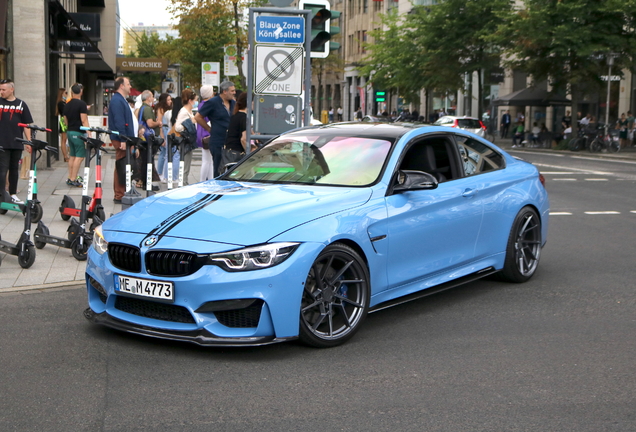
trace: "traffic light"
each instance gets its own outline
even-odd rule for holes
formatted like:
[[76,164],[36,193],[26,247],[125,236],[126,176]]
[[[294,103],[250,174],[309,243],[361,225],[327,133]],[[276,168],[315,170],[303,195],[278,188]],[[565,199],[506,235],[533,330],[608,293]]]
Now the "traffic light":
[[325,58],[329,55],[330,49],[330,44],[328,43],[331,38],[330,29],[330,21],[332,14],[330,10],[331,6],[328,0],[299,0],[299,9],[311,11],[311,49],[310,58]]
[[[340,49],[341,44],[332,40],[333,36],[340,33],[340,27],[336,26],[330,25],[329,32],[331,37],[330,39],[329,46],[330,51],[334,51]],[[332,10],[330,10],[331,13],[330,24],[335,20],[340,18],[341,12]]]

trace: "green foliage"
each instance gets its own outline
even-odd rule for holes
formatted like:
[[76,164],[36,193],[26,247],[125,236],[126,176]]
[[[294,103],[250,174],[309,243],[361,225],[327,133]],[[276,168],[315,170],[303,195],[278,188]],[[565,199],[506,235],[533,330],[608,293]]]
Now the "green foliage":
[[370,32],[374,42],[365,45],[370,54],[364,59],[364,64],[359,70],[365,75],[371,76],[374,86],[386,89],[392,88],[399,89],[401,95],[408,100],[416,97],[419,89],[425,88],[442,92],[454,92],[463,87],[463,74],[486,70],[499,65],[500,51],[498,46],[488,38],[495,30],[499,15],[510,10],[510,0],[445,0],[433,6],[427,7],[417,6],[407,15],[399,16],[394,13],[382,17],[382,30]]
[[[157,54],[160,46],[166,42],[159,39],[158,35],[154,33],[149,36],[144,32],[138,39],[137,50],[135,53],[129,55],[129,57],[144,58],[160,58]],[[132,73],[132,72],[127,75],[131,81],[132,86],[136,89],[140,91],[146,90],[161,91],[161,75],[156,73]]]

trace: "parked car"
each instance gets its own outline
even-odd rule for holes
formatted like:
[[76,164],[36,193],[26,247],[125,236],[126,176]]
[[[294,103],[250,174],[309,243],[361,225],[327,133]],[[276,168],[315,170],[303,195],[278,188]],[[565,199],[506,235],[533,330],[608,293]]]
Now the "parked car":
[[157,194],[110,218],[95,229],[86,269],[88,307],[84,314],[90,320],[126,332],[205,345],[260,345],[298,339],[311,346],[330,347],[346,342],[358,331],[368,313],[493,274],[512,282],[526,282],[536,273],[548,230],[549,201],[543,178],[534,165],[514,158],[486,140],[462,130],[439,127],[354,122],[300,129],[281,135],[239,162],[217,179]]
[[486,136],[486,132],[487,128],[482,121],[476,118],[463,116],[465,117],[449,116],[448,115],[440,118],[433,125],[450,127],[462,129],[473,133],[483,138],[487,137]]

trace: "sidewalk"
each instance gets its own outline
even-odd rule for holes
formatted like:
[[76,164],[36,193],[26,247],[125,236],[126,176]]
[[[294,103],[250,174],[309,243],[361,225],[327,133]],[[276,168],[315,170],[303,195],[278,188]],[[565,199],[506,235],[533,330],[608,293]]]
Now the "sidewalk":
[[[71,250],[48,244],[42,249],[36,249],[36,260],[30,268],[24,270],[20,267],[16,256],[0,253],[0,293],[22,291],[27,292],[36,290],[51,289],[84,284],[86,261],[77,261],[71,254]],[[62,221],[59,212],[59,207],[65,194],[72,197],[77,208],[81,200],[82,188],[72,188],[66,185],[68,173],[66,162],[55,161],[50,169],[38,169],[38,199],[41,203],[43,210],[42,220],[49,229],[51,235],[65,238],[70,221]],[[113,202],[114,157],[111,152],[102,156],[103,190],[102,202],[107,218],[121,211],[121,205]],[[17,242],[24,228],[24,217],[20,212],[8,211],[5,215],[0,215],[0,233],[3,240],[12,243]],[[189,184],[198,183],[201,164],[201,148],[194,152],[189,178]],[[17,196],[26,201],[28,180],[19,180]],[[94,159],[91,168],[91,177],[89,185],[89,195],[94,191]],[[32,224],[31,241],[37,225]],[[161,190],[166,190],[166,185],[161,183]],[[145,197],[145,191],[138,191]],[[82,164],[80,175],[84,172]]]
[[582,157],[589,157],[601,159],[613,159],[636,160],[636,147],[633,146],[622,149],[617,153],[602,152],[598,153],[593,153],[586,150],[575,152],[568,150],[557,150],[552,148],[534,147],[529,144],[525,144],[525,146],[513,148],[512,139],[510,138],[496,138],[494,143],[501,148],[507,151],[513,152],[516,151],[524,151],[543,152]]

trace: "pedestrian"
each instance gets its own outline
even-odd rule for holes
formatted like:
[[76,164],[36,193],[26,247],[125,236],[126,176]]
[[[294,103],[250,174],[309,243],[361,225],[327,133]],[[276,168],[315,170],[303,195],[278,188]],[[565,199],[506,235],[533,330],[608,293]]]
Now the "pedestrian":
[[[236,90],[234,84],[230,81],[223,81],[219,88],[219,94],[207,101],[203,108],[199,110],[195,117],[196,122],[204,128],[210,135],[209,145],[213,161],[213,174],[215,178],[221,174],[220,170],[221,166],[222,149],[227,135],[227,130],[232,112],[234,111]],[[210,120],[210,125],[205,121],[206,117]]]
[[[202,161],[200,173],[200,181],[210,180],[214,178],[212,154],[211,154],[209,146],[210,134],[202,126],[197,123],[197,145],[202,148]],[[201,100],[198,107],[200,111],[206,103],[214,96],[214,91],[212,85],[205,85],[200,88]],[[206,116],[205,119],[206,123],[210,121]]]
[[566,110],[566,112],[564,116],[562,118],[562,126],[564,130],[571,126],[572,119],[570,110]]
[[502,116],[500,127],[501,125],[501,137],[503,138],[507,138],[507,137],[511,122],[511,117],[508,109]]
[[341,122],[343,121],[343,108],[340,106],[338,106],[337,111],[338,121]]
[[628,146],[632,146],[633,145],[634,133],[635,120],[636,120],[631,111],[627,111],[628,131]]
[[90,127],[88,120],[88,110],[87,105],[81,98],[83,94],[83,84],[76,83],[71,86],[71,98],[66,104],[64,108],[64,118],[67,125],[67,133],[69,145],[68,176],[66,184],[72,187],[83,187],[83,182],[89,180],[82,178],[79,174],[79,170],[86,155],[85,143],[79,137],[86,134],[79,128],[83,127]]
[[157,169],[161,182],[165,182],[165,177],[163,174],[164,167],[167,161],[167,138],[170,127],[169,125],[170,119],[169,113],[171,114],[170,110],[172,103],[172,97],[167,93],[162,93],[159,97],[157,104],[155,106],[155,118],[161,125],[159,136],[164,140],[159,150],[157,164]]
[[59,147],[63,157],[63,162],[68,162],[69,158],[69,151],[67,143],[67,125],[64,118],[64,107],[66,106],[66,102],[68,94],[67,90],[63,88],[59,88],[56,103],[56,115],[58,118],[60,141]]
[[[134,116],[126,99],[130,94],[131,85],[128,77],[120,77],[115,80],[113,89],[114,93],[110,103],[108,115],[108,123],[111,130],[115,131],[124,136],[136,136],[135,133],[133,121]],[[111,137],[111,141],[116,151],[115,156],[116,162],[115,166],[114,185],[114,202],[121,205],[121,199],[125,193],[125,182],[121,183],[119,177],[123,164],[120,162],[118,167],[117,161],[124,159],[126,155],[126,142],[121,139],[118,135],[114,134]],[[125,171],[121,178],[125,178]]]
[[[525,135],[525,130],[523,121],[518,121],[514,129],[512,141],[513,141],[513,148],[522,147]],[[517,146],[517,142],[518,140],[519,144]]]
[[[8,190],[12,203],[19,204],[25,203],[17,197],[17,190],[20,161],[24,147],[22,143],[15,141],[15,138],[21,138],[24,136],[27,140],[31,140],[31,133],[30,129],[18,126],[18,124],[28,124],[33,123],[33,119],[26,103],[15,96],[15,86],[13,81],[9,79],[2,79],[0,83],[0,145],[4,151],[0,151],[0,198],[5,196],[7,176],[8,171]],[[31,146],[26,147],[27,152],[31,153]]]
[[[186,119],[192,120],[193,128],[196,123],[194,118],[193,109],[197,100],[197,95],[193,90],[186,88],[181,94],[182,107],[178,113],[174,128],[176,132],[182,134],[182,137],[187,132],[183,124]],[[184,185],[188,185],[189,172],[190,172],[193,150],[187,151],[187,147],[183,156],[184,164]],[[192,149],[196,143],[196,136],[187,138],[195,140],[187,145]]]
[[358,107],[355,114],[355,117],[357,121],[362,121],[363,117],[362,107]]
[[328,115],[328,119],[329,123],[333,123],[334,119],[334,111],[333,107],[330,106],[329,108]]
[[627,145],[628,131],[628,121],[626,117],[625,113],[622,113],[620,119],[616,123],[615,128],[619,130],[620,147],[624,149]]
[[[160,120],[156,117],[156,113],[153,107],[155,100],[153,92],[149,90],[144,90],[141,95],[142,105],[140,109],[140,112],[137,117],[143,121],[152,130],[152,134],[158,137],[161,136],[161,130],[162,124]],[[141,173],[144,185],[142,186],[146,189],[147,169],[147,155],[146,151],[140,152],[140,157],[142,162],[141,167]],[[159,182],[160,179],[154,164],[154,158],[153,156],[152,173],[152,182]],[[149,135],[146,130],[144,136],[146,140]],[[152,190],[158,190],[158,186],[154,186]]]
[[247,93],[243,92],[238,96],[234,112],[229,124],[227,137],[224,146],[225,151],[230,150],[243,156],[251,151],[251,147],[247,142],[247,137],[246,133],[247,125],[247,116],[246,112],[247,106]]

